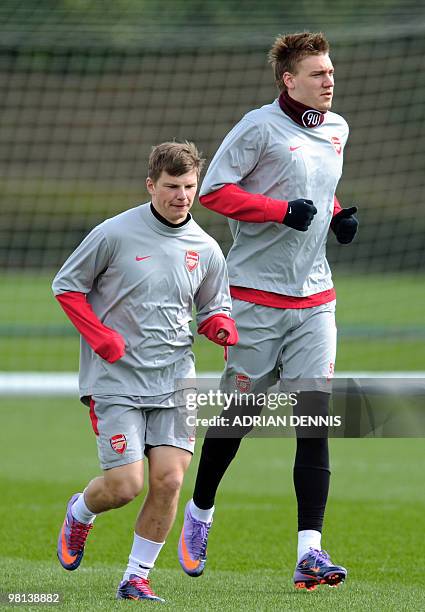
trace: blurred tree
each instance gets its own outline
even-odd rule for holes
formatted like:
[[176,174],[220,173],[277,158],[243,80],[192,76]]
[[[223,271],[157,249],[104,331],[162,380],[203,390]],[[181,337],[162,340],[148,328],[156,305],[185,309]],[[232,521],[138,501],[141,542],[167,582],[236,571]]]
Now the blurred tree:
[[54,24],[64,28],[68,26],[76,31],[92,28],[100,34],[115,32],[120,28],[158,29],[164,26],[177,29],[212,28],[258,29],[264,26],[272,27],[275,32],[291,29],[295,26],[327,28],[332,25],[346,27],[365,24],[373,25],[375,19],[387,21],[414,20],[424,15],[424,0],[379,0],[373,3],[368,0],[300,0],[296,3],[290,0],[190,0],[113,0],[19,0],[1,0],[0,15],[3,28],[31,29],[48,28]]

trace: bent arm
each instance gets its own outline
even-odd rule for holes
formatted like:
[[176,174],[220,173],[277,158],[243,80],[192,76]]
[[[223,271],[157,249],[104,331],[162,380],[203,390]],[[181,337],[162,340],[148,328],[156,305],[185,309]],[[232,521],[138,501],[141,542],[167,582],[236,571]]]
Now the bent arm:
[[53,280],[52,288],[55,296],[68,317],[81,335],[95,352],[104,359],[112,363],[124,355],[125,342],[121,335],[103,324],[87,300],[87,296],[90,292],[96,279],[108,268],[110,257],[107,239],[101,229],[97,227],[86,237],[65,262]]
[[197,315],[198,333],[204,335],[210,340],[221,345],[235,344],[238,340],[237,332],[234,320],[230,317],[231,309],[231,301],[228,278],[226,263],[223,255],[217,244],[214,249],[211,255],[207,273],[204,278],[194,297],[197,311]]
[[275,222],[282,223],[288,209],[288,202],[283,200],[278,200],[259,194],[252,194],[244,190],[236,184],[227,184],[217,190],[200,197],[201,204],[207,208],[232,219],[242,221],[254,223]]
[[235,220],[256,223],[275,222],[282,223],[288,208],[288,203],[283,200],[279,200],[260,194],[249,193],[243,187],[243,181],[255,168],[259,162],[266,144],[267,137],[263,133],[259,126],[248,119],[244,118],[227,134],[212,160],[200,189],[200,201],[203,206],[218,213]]
[[85,294],[77,292],[66,292],[55,296],[64,311],[70,320],[95,353],[110,363],[113,363],[122,357],[125,353],[125,341],[119,333],[103,324],[97,316],[88,302]]

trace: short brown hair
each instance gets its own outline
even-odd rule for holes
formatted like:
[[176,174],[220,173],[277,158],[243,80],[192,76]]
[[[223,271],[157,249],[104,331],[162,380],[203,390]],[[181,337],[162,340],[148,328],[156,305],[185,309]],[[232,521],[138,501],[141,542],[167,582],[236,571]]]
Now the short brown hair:
[[298,63],[307,56],[325,54],[329,52],[330,46],[323,33],[317,33],[303,32],[278,36],[268,54],[268,59],[272,66],[274,73],[276,84],[280,90],[286,89],[282,79],[284,72],[296,73]]
[[149,157],[148,170],[148,175],[154,182],[158,180],[162,172],[165,171],[172,176],[179,176],[196,169],[198,178],[205,162],[198,150],[193,142],[185,141],[183,143],[175,142],[165,142],[153,147]]

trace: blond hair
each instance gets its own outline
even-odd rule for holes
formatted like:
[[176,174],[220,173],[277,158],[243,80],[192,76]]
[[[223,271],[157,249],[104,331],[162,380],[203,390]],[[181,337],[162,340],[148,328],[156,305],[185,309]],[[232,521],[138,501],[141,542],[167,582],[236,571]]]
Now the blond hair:
[[283,82],[283,75],[286,71],[295,75],[297,71],[297,64],[307,56],[325,54],[329,52],[330,46],[323,33],[316,33],[305,32],[277,36],[268,54],[268,58],[269,62],[272,66],[277,87],[282,91],[287,88]]

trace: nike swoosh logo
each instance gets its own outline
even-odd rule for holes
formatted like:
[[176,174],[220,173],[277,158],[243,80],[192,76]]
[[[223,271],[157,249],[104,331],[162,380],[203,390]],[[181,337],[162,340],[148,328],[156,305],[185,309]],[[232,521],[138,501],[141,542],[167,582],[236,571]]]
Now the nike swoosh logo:
[[190,556],[189,552],[186,545],[184,534],[184,530],[183,529],[181,536],[181,545],[183,561],[186,568],[190,570],[194,570],[197,569],[200,564],[200,560],[193,560]]
[[148,256],[140,257],[137,256],[135,257],[136,261],[141,261],[149,258],[152,256]]
[[78,555],[73,555],[73,556],[69,554],[66,542],[65,533],[65,528],[63,525],[62,529],[61,540],[61,554],[63,559],[65,563],[70,565],[71,564],[76,560],[77,556]]
[[289,149],[290,147],[290,151],[294,151],[300,148],[303,145],[299,145],[294,147],[290,146]]

